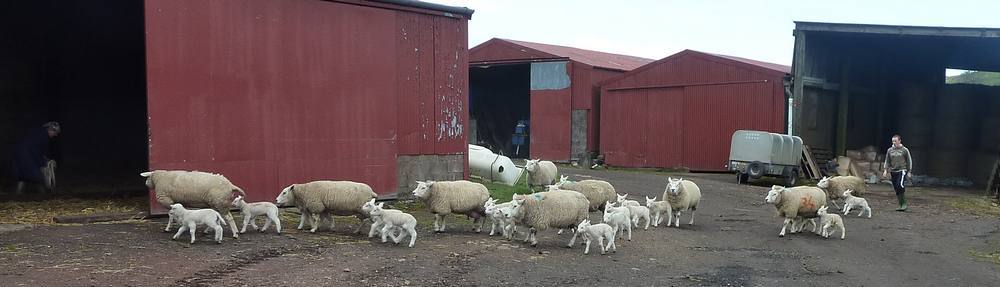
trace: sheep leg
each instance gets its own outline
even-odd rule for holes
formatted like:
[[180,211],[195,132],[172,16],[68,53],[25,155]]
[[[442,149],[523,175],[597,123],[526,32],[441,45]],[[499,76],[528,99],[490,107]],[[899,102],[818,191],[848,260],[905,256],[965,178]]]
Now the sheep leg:
[[311,224],[311,228],[312,227],[310,231],[311,233],[315,233],[317,230],[321,222],[319,213],[311,213],[312,220]]
[[407,233],[409,234],[410,240],[408,247],[410,247],[412,248],[415,242],[417,235],[414,226],[407,226],[406,229]]
[[845,203],[843,210],[843,215],[847,215],[850,211],[851,210],[853,205],[849,203]]
[[[168,215],[168,220],[165,230],[164,228],[164,232],[169,232],[170,230],[171,225],[174,220],[174,216],[172,215]],[[178,223],[179,225],[181,224],[179,223]]]
[[614,234],[611,234],[613,235],[608,238],[609,242],[606,248],[607,249],[611,249],[613,253],[614,251],[616,254],[617,247],[615,241]]
[[195,243],[195,237],[196,229],[197,225],[193,222],[190,222],[188,225],[189,232],[191,240],[190,242],[191,244]]
[[239,234],[237,228],[238,228],[232,215],[227,209],[225,213],[226,213],[225,218],[227,222],[230,227],[233,234],[233,238],[238,238]]
[[443,214],[439,216],[441,216],[441,221],[440,232],[444,232],[445,231],[446,219],[446,215],[444,214]]
[[280,219],[276,210],[272,210],[272,212],[269,212],[268,215],[271,221],[273,221],[276,229],[277,233],[280,234],[282,229]]
[[183,232],[187,230],[187,226],[183,225],[180,225],[177,232],[175,234],[172,238],[174,240],[176,240]]
[[361,221],[354,232],[355,234],[359,234],[364,223],[369,222],[373,223],[373,220],[370,220],[370,216],[369,218],[363,218],[362,215],[356,215],[356,217]]
[[247,226],[248,226],[252,219],[251,216],[244,214],[243,221],[242,229],[238,232],[241,233],[245,233],[246,231]]
[[439,232],[442,230],[440,226],[440,222],[442,217],[440,214],[434,214],[435,218],[434,225],[434,232]]
[[381,230],[381,241],[382,243],[386,243],[387,241],[387,235],[391,232],[392,226],[391,226],[387,224],[383,226]]
[[598,243],[598,247],[601,248],[601,254],[604,255],[605,255],[607,251],[607,247],[605,247],[604,242],[604,236],[598,236],[597,239]]
[[689,225],[693,225],[694,223],[695,210],[692,210],[691,213],[691,217],[689,223]]
[[[830,201],[835,207],[839,209],[841,207],[836,203],[836,199],[831,199]],[[846,201],[845,204],[846,206]]]
[[259,231],[262,233],[266,231],[269,226],[270,228],[272,221],[270,217],[270,216],[266,217],[265,216],[265,221],[262,227]]
[[[589,254],[589,250],[591,242],[591,239],[587,238],[589,239],[584,240],[585,247],[584,254]],[[602,254],[604,254],[603,250],[602,249]]]
[[838,226],[841,233],[841,238],[842,240],[845,239],[846,235],[846,229],[844,225],[842,224]]
[[307,212],[302,212],[300,216],[300,222],[297,228],[298,230],[302,230],[304,227],[306,223],[307,219]]
[[868,216],[866,217],[871,218],[872,215],[872,211],[870,207],[866,206],[865,208],[865,212],[866,211],[868,215]]
[[537,240],[536,236],[537,234],[537,230],[535,229],[531,229],[533,230],[529,231],[529,235],[531,239],[531,246],[533,247],[537,246]]
[[676,227],[680,227],[679,223],[681,214],[682,214],[681,211],[677,211],[673,217],[674,217],[675,222],[674,226]]
[[331,231],[335,230],[335,220],[333,216],[328,212],[325,212],[320,215],[324,218],[330,221],[330,229]]
[[256,225],[256,217],[252,217],[249,223],[251,224],[249,225],[255,229],[253,230],[259,231],[263,230],[262,229]]
[[220,244],[222,243],[223,235],[223,229],[220,225],[216,224],[215,225],[211,227],[213,228],[215,232],[214,237],[215,235],[215,241]]
[[573,232],[573,236],[570,241],[566,248],[572,248],[573,244],[574,244],[576,239],[579,234],[578,232]]
[[559,230],[558,228],[557,235],[561,235],[563,233],[563,229],[560,228]]
[[632,239],[632,227],[631,225],[627,225],[628,237],[628,241],[631,241]]
[[648,229],[650,225],[650,221],[651,221],[649,217],[646,217],[645,220],[646,222],[645,223],[644,230],[648,230]]
[[786,218],[784,221],[784,223],[780,232],[779,233],[779,237],[784,237],[786,233],[786,228],[790,226],[792,223],[792,219]]
[[368,237],[371,238],[375,235],[376,231],[381,228],[384,224],[380,222],[373,222],[370,227]]

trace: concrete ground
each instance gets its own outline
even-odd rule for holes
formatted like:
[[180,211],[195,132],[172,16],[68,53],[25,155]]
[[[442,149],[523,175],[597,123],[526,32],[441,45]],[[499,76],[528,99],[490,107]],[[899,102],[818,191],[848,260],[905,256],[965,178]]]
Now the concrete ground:
[[[868,199],[874,209],[873,219],[846,216],[847,239],[825,239],[809,232],[778,238],[781,221],[763,199],[770,185],[735,185],[735,176],[727,174],[679,174],[700,184],[704,199],[695,215],[695,225],[634,231],[633,241],[618,240],[618,252],[601,256],[595,246],[587,256],[582,247],[564,248],[571,235],[556,235],[555,230],[540,231],[538,247],[470,232],[471,223],[463,217],[450,216],[447,233],[431,233],[432,216],[417,205],[413,213],[420,221],[416,246],[409,248],[351,234],[358,221],[339,217],[338,228],[313,234],[296,230],[297,220],[286,220],[284,234],[251,232],[234,239],[228,234],[221,245],[210,241],[210,235],[200,235],[196,244],[170,240],[171,233],[163,233],[165,219],[71,226],[3,226],[0,233],[0,286],[483,286],[840,286],[992,286],[1000,282],[1000,222],[997,217],[971,214],[948,203],[957,198],[977,198],[965,191],[912,188],[910,212],[896,212],[890,186],[872,186]],[[574,169],[562,169],[573,179],[594,178],[608,180],[621,192],[641,201],[643,195],[660,196],[666,183],[666,175],[655,173]],[[590,216],[599,221],[598,212]],[[689,221],[686,213],[681,223]]]

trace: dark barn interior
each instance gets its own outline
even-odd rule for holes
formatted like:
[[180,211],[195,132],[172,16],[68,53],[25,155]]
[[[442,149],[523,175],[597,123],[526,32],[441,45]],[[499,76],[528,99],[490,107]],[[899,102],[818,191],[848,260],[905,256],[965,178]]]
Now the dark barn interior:
[[912,153],[914,174],[943,178],[964,178],[983,185],[1000,150],[1000,97],[1000,87],[970,84],[946,84],[945,69],[1000,71],[1000,33],[990,29],[890,26],[797,22],[794,66],[796,99],[799,104],[793,115],[796,133],[810,146],[833,151],[837,155],[871,145],[882,155],[890,145],[890,136],[898,133]]
[[481,145],[495,152],[514,158],[523,158],[530,154],[528,141],[518,149],[512,144],[512,139],[518,120],[530,120],[530,63],[518,64],[475,66],[470,66],[470,101],[471,119],[476,130],[470,137],[470,143]]
[[[138,173],[148,168],[143,1],[49,1],[4,1],[0,6],[0,109],[3,118],[0,125],[0,162],[0,182],[4,192],[10,192],[16,185],[10,174],[13,147],[29,129],[40,128],[46,121],[59,121],[63,132],[50,143],[51,157],[58,162],[56,194],[109,194],[124,191],[144,189]],[[23,197],[38,195],[39,186],[32,186]]]

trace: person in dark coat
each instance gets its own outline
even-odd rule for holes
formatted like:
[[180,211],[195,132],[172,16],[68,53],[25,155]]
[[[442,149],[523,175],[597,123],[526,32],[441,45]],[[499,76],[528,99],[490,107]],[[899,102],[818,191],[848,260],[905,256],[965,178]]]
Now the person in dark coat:
[[31,183],[40,184],[45,181],[45,177],[42,172],[42,168],[45,167],[49,160],[47,156],[50,140],[61,132],[60,125],[56,122],[48,122],[40,128],[31,129],[15,146],[13,158],[13,177],[17,182],[17,187],[16,191],[19,195],[23,190],[26,183]]

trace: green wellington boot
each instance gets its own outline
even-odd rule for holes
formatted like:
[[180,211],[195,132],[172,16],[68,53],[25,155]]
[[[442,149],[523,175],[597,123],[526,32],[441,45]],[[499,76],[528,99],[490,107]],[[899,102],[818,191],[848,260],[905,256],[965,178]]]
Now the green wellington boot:
[[895,210],[898,211],[906,211],[907,209],[907,204],[906,199],[904,195],[897,195],[897,196],[899,203],[899,207]]

